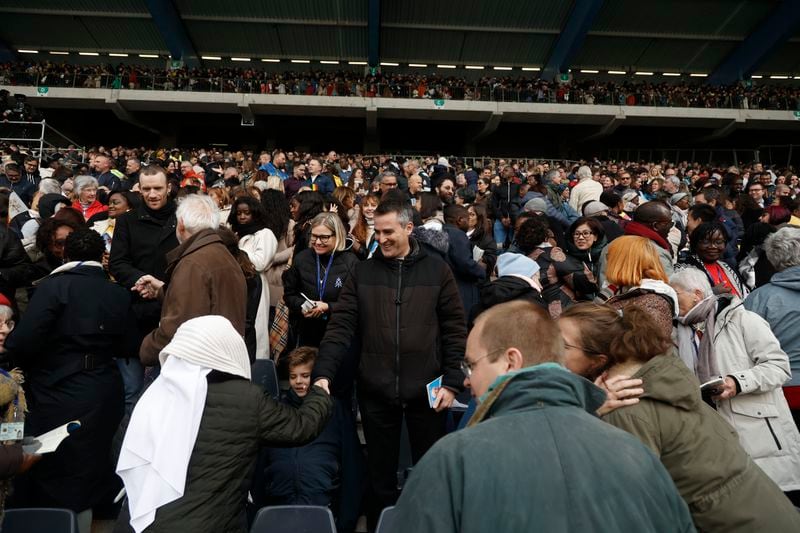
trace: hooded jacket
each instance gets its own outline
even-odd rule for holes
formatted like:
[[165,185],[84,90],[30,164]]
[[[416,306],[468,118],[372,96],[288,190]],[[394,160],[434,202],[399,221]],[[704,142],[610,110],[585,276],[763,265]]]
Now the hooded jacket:
[[679,358],[672,355],[661,355],[649,360],[632,376],[643,380],[644,393],[637,404],[618,409],[606,415],[604,420],[635,435],[659,457],[688,505],[698,531],[717,532],[800,531],[800,515],[774,482],[757,466],[741,446],[737,434],[712,408],[702,401],[697,379]]
[[432,533],[458,531],[462,533],[545,531],[551,533],[578,531],[609,532],[694,532],[689,513],[668,474],[653,454],[634,438],[597,419],[594,414],[606,396],[590,382],[552,363],[546,363],[501,376],[482,400],[467,429],[455,432],[439,440],[416,465],[395,508],[397,518],[389,532]]
[[800,386],[800,266],[795,266],[774,274],[769,283],[753,291],[744,302],[745,308],[756,313],[767,321],[774,335],[780,342],[781,348],[788,354],[792,377],[786,386]]
[[737,430],[742,446],[762,469],[785,491],[800,490],[800,433],[795,425],[781,387],[790,377],[789,360],[766,321],[754,313],[745,309],[740,300],[735,299],[720,312],[715,322],[714,343],[717,365],[721,376],[732,375],[742,389],[734,398],[717,401],[718,412]]
[[402,260],[385,258],[379,247],[372,259],[359,263],[345,282],[321,345],[314,375],[333,380],[356,335],[360,336],[361,348],[358,366],[358,392],[397,404],[408,401],[426,401],[425,385],[440,375],[444,376],[443,385],[455,391],[462,391],[464,376],[459,366],[464,354],[467,333],[464,314],[455,280],[446,262],[422,246],[412,236],[410,253]]

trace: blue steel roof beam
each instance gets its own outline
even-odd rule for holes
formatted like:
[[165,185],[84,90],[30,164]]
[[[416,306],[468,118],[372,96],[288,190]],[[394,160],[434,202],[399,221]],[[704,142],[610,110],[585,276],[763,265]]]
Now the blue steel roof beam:
[[603,0],[575,0],[569,15],[542,71],[542,78],[549,80],[555,79],[561,73],[567,71],[572,60],[580,50],[585,40],[587,34],[598,14],[603,4]]
[[190,65],[196,65],[202,62],[191,40],[179,13],[172,0],[146,0],[146,4],[155,24],[174,60],[181,60]]
[[368,65],[375,68],[379,66],[380,58],[380,0],[369,0],[368,9],[368,27],[367,31],[368,35]]
[[769,56],[794,35],[800,25],[800,3],[796,0],[783,0],[772,12],[768,17],[717,66],[709,77],[708,82],[712,84],[730,84],[749,77]]

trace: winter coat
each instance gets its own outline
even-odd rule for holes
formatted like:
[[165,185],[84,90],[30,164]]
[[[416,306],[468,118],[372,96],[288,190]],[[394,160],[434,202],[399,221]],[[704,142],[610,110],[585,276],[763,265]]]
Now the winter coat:
[[246,380],[213,370],[209,375],[206,401],[196,440],[188,466],[184,496],[158,509],[153,523],[146,529],[145,533],[170,533],[187,531],[244,533],[248,532],[245,505],[259,445],[296,446],[308,443],[322,431],[331,411],[331,398],[314,386],[298,409],[276,402],[259,387]]
[[63,507],[79,512],[112,498],[119,487],[110,459],[112,440],[123,414],[124,406],[123,384],[113,357],[123,350],[127,341],[131,297],[129,291],[110,281],[102,268],[84,265],[51,276],[42,281],[28,305],[26,314],[6,340],[5,346],[14,360],[25,370],[28,407],[25,435],[37,436],[73,420],[81,420],[81,427],[60,445],[57,451],[44,456],[40,462],[26,474],[17,478],[19,505],[35,507]]
[[800,526],[800,515],[774,482],[756,465],[739,443],[739,438],[729,424],[702,400],[697,379],[680,359],[672,355],[662,355],[649,360],[632,376],[643,380],[644,393],[637,404],[620,408],[604,416],[604,420],[635,435],[659,457],[688,505],[698,531],[716,532],[797,531]]
[[443,230],[448,236],[448,245],[447,261],[451,268],[458,287],[463,309],[467,312],[480,300],[480,287],[487,278],[486,269],[476,262],[473,257],[471,244],[464,231],[451,224],[445,224]]
[[246,252],[261,280],[261,294],[255,319],[256,347],[256,359],[269,358],[270,349],[269,344],[269,309],[270,303],[269,286],[266,274],[271,265],[277,249],[277,241],[273,233],[268,229],[264,228],[250,235],[246,235],[239,240],[239,248]]
[[[317,254],[313,249],[307,248],[297,254],[291,266],[283,274],[284,300],[290,311],[290,317],[299,337],[299,345],[318,347],[322,341],[331,318],[338,310],[338,300],[344,284],[352,275],[359,261],[353,253],[347,250],[334,253],[323,294],[319,294],[319,285],[317,275]],[[303,318],[301,307],[305,301],[301,292],[313,301],[323,301],[329,305],[329,312],[318,318]],[[324,271],[331,255],[320,256],[320,275],[324,276]]]
[[283,289],[282,274],[289,267],[288,262],[294,255],[294,251],[292,245],[292,241],[294,233],[294,221],[292,220],[289,224],[287,231],[283,238],[277,240],[277,248],[272,263],[267,272],[267,278],[269,287],[270,303],[270,307],[275,307],[283,296]]
[[326,174],[320,174],[313,180],[310,178],[304,181],[304,185],[309,187],[313,190],[318,192],[325,197],[333,193],[335,186],[333,179]]
[[518,196],[519,185],[509,181],[499,184],[492,187],[490,199],[491,203],[493,216],[497,219],[506,218],[510,218],[511,214],[511,201]]
[[103,204],[97,200],[96,200],[85,209],[83,208],[82,204],[78,201],[73,202],[72,207],[74,209],[83,215],[84,219],[88,222],[94,216],[108,211],[108,206]]
[[37,272],[18,237],[11,232],[4,225],[0,225],[0,293],[11,302],[12,306],[16,305],[15,293],[17,288],[27,285],[37,277]]
[[594,295],[600,289],[597,285],[597,280],[599,276],[599,259],[603,250],[607,245],[607,241],[604,236],[603,240],[597,241],[588,251],[582,251],[577,248],[572,241],[568,241],[566,249],[568,256],[578,261],[581,261],[591,274],[591,278],[587,278],[585,272],[577,273],[574,276],[581,278],[576,284],[586,289],[595,288],[589,292],[579,292],[576,296],[580,299],[592,299]]
[[597,287],[592,273],[585,264],[566,254],[559,247],[538,247],[527,256],[537,262],[540,268],[539,275],[542,288],[542,297],[547,302],[551,317],[557,318],[563,310],[575,303],[578,294],[590,294],[596,291]]
[[442,374],[444,386],[455,391],[462,391],[464,378],[459,366],[465,351],[466,325],[456,283],[448,265],[411,237],[411,252],[401,260],[384,258],[380,247],[372,259],[360,263],[345,283],[321,346],[315,370],[317,376],[332,379],[356,336],[360,336],[360,348],[358,392],[380,398],[394,404],[409,401],[426,401],[425,385]]
[[791,371],[791,380],[784,386],[800,386],[800,266],[795,266],[782,271],[775,274],[769,283],[753,291],[744,302],[745,308],[756,313],[766,320],[775,336],[780,342],[781,348],[788,354]]
[[[270,505],[329,505],[340,469],[341,427],[341,419],[344,414],[341,402],[333,402],[332,416],[328,421],[319,435],[311,442],[303,446],[284,448],[270,448],[265,450],[267,465],[264,472],[267,498]],[[298,409],[304,403],[304,398],[300,398],[290,389],[282,395],[281,403]]]
[[740,300],[734,299],[719,314],[715,322],[714,343],[717,366],[721,376],[733,376],[742,390],[732,399],[717,401],[718,412],[737,430],[742,446],[762,469],[785,491],[800,490],[800,434],[794,422],[782,389],[783,384],[791,378],[788,358],[765,320],[751,311],[746,310]]
[[599,201],[601,195],[603,191],[603,186],[597,181],[590,177],[584,178],[572,189],[569,200],[570,207],[580,214],[582,214],[582,208],[585,203],[589,201]]
[[525,280],[520,277],[513,275],[507,275],[498,277],[482,287],[480,293],[480,301],[468,312],[470,329],[472,324],[479,314],[495,305],[516,300],[522,300],[531,302],[539,306],[545,311],[549,308],[538,290]]
[[214,229],[204,229],[191,236],[168,255],[169,262],[160,321],[157,329],[148,334],[142,343],[139,353],[142,363],[146,365],[158,364],[158,354],[169,343],[178,327],[186,320],[205,315],[220,315],[228,319],[240,334],[244,336],[247,292],[246,280],[239,265],[224,245]]
[[437,533],[534,532],[562,533],[582,531],[605,532],[694,532],[691,517],[668,474],[657,458],[636,439],[597,419],[594,414],[606,396],[590,382],[553,364],[543,364],[500,376],[481,403],[467,428],[441,438],[415,466],[397,504],[391,532]]

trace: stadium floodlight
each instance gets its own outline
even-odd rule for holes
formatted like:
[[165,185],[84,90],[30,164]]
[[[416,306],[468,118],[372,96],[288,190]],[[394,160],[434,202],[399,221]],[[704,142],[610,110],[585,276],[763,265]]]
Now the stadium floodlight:
[[505,66],[497,66],[493,67],[493,70],[500,71],[510,71],[514,68],[506,66]]
[[539,67],[522,67],[521,71],[534,72],[538,72],[542,69]]
[[216,61],[220,61],[222,58],[219,56],[201,56],[201,59],[206,60]]
[[388,66],[395,67],[399,66],[399,63],[393,62],[380,62],[380,65],[383,66]]
[[300,64],[309,64],[310,62],[310,60],[304,59],[291,59],[290,61],[291,63]]
[[279,63],[280,61],[280,59],[268,58],[263,58],[262,57],[261,62],[270,63]]
[[79,55],[82,56],[99,56],[99,53],[97,52],[79,52]]
[[140,59],[141,58],[150,59],[156,59],[160,57],[156,54],[139,54]]
[[409,67],[416,68],[427,68],[428,66],[427,64],[415,63],[409,63]]
[[608,74],[615,75],[626,75],[627,73],[626,71],[614,70],[610,70],[609,69]]
[[339,61],[327,60],[319,60],[320,64],[334,65],[338,65],[339,63]]
[[599,70],[591,69],[582,69],[578,72],[586,74],[598,74],[599,72]]
[[349,65],[359,66],[363,66],[367,65],[367,62],[363,61],[348,61]]
[[634,75],[643,76],[650,76],[654,75],[654,73],[649,71],[638,71],[634,72]]
[[708,74],[704,73],[690,73],[690,77],[704,78],[708,76]]
[[69,52],[63,51],[50,51],[49,54],[52,55],[69,55]]
[[663,75],[661,76],[670,77],[678,77],[682,75],[680,73],[672,72],[665,72],[661,74]]
[[484,66],[474,65],[467,65],[466,64],[465,69],[470,70],[484,70],[485,67]]
[[771,79],[784,80],[789,79],[789,76],[787,75],[770,75],[769,78]]
[[129,54],[127,53],[109,53],[108,55],[111,57],[129,57]]
[[29,54],[38,54],[38,50],[26,49],[18,49],[19,54],[20,53]]
[[455,69],[456,67],[456,65],[444,64],[439,64],[438,63],[437,68],[444,69]]
[[251,58],[241,57],[231,57],[231,61],[238,62],[250,62],[251,60]]

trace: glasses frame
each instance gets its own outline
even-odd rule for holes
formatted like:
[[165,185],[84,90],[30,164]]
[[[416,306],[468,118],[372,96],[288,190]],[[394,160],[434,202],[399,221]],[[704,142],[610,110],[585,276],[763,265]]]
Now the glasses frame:
[[491,351],[480,357],[472,361],[468,362],[466,356],[462,359],[460,363],[460,367],[465,376],[469,378],[472,375],[473,369],[476,363],[498,352],[507,350],[507,347],[503,347]]
[[327,245],[331,238],[335,237],[335,234],[322,235],[318,235],[310,234],[309,240],[312,244],[319,241],[322,245]]

